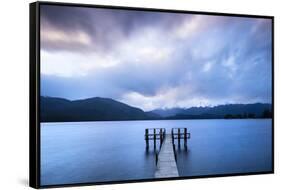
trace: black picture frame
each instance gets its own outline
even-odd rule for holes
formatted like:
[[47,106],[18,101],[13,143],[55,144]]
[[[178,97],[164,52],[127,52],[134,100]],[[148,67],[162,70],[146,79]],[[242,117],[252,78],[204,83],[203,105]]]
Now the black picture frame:
[[[100,5],[69,3],[48,2],[44,1],[40,2],[29,3],[29,34],[30,44],[29,55],[30,63],[29,67],[30,71],[29,76],[29,140],[29,183],[30,187],[37,188],[65,187],[107,184],[113,184],[158,181],[177,180],[181,180],[199,178],[224,177],[229,176],[239,176],[263,174],[274,174],[274,16],[259,15],[239,14],[229,13],[209,12],[195,11],[162,9],[152,8],[130,7],[120,6]],[[48,185],[42,186],[40,183],[40,5],[50,5],[74,7],[89,7],[94,8],[115,9],[158,12],[181,13],[223,16],[255,18],[264,18],[271,19],[272,33],[272,71],[272,143],[272,171],[266,172],[255,172],[243,173],[225,174],[207,175],[188,177],[183,177],[152,179],[129,180],[101,182],[69,184],[57,185]]]

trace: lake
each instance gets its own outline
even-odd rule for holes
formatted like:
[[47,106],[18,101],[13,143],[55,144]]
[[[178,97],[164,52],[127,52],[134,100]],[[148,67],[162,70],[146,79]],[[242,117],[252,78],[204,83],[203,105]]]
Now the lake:
[[232,120],[214,119],[209,120],[167,120],[133,121],[91,122],[41,123],[41,185],[67,184],[141,179],[150,179],[154,177],[155,165],[155,160],[153,148],[148,151],[145,150],[144,132],[145,128],[165,128],[168,134],[171,128],[181,128],[186,127],[191,134],[191,139],[187,140],[188,151],[181,148],[176,148],[178,170],[180,176],[190,176],[255,172],[272,171],[272,134],[271,119],[236,119]]

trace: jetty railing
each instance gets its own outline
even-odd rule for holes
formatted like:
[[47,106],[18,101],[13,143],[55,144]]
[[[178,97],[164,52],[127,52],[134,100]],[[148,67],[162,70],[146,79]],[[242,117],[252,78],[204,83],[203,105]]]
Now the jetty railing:
[[[146,129],[145,130],[145,136],[146,146],[146,150],[150,149],[149,148],[149,141],[152,140],[153,142],[155,154],[155,162],[157,166],[158,160],[158,156],[160,152],[161,148],[165,138],[166,133],[166,129],[164,128],[148,128]],[[156,149],[157,140],[161,141],[159,143],[160,146],[158,152]]]
[[160,149],[161,147],[163,142],[166,134],[166,129],[164,128],[146,128],[145,131],[145,135],[146,147],[148,150],[149,146],[149,141],[153,139],[154,149],[156,149],[157,140],[161,141],[160,142]]
[[187,149],[187,139],[190,139],[190,133],[187,132],[187,128],[172,128],[171,133],[172,137],[172,141],[174,153],[174,156],[177,163],[177,157],[175,145],[175,139],[177,139],[178,143],[178,147],[182,146],[181,145],[181,138],[184,142],[184,147],[186,151]]
[[187,132],[187,128],[172,128],[171,133],[172,137],[172,141],[174,145],[176,143],[174,143],[177,138],[178,144],[179,147],[181,144],[181,138],[184,142],[184,146],[186,149],[187,145],[187,139],[190,139],[191,135],[190,137],[190,133]]

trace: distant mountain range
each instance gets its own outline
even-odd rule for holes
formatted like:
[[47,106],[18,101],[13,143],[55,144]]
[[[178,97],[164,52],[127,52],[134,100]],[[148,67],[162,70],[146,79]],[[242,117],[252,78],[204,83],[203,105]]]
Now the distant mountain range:
[[57,122],[80,121],[104,121],[127,120],[145,120],[178,119],[198,119],[233,118],[265,118],[271,117],[271,104],[264,104],[260,103],[250,104],[231,104],[212,107],[193,107],[186,109],[182,108],[162,109],[158,109],[147,112],[135,107],[107,98],[96,97],[87,99],[71,101],[63,98],[45,97],[41,96],[40,101],[40,110],[41,108],[40,116],[42,122]]
[[272,108],[271,104],[259,103],[255,103],[253,104],[230,104],[222,105],[211,107],[199,107],[183,108],[161,109],[152,110],[151,113],[154,113],[162,117],[164,117],[170,119],[204,119],[227,118],[262,118],[267,117],[265,118],[271,117],[271,112]]

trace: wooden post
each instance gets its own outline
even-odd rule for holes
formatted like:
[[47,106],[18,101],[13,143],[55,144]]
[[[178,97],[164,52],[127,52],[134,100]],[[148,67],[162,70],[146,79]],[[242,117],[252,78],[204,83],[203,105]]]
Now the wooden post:
[[160,130],[160,147],[161,147],[163,140],[162,127]]
[[187,147],[187,128],[184,128],[184,145],[186,149]]
[[148,133],[148,129],[145,129],[145,135],[146,145],[146,149],[149,149],[149,140]]
[[156,163],[157,166],[158,160],[158,153],[156,151],[155,155],[155,159]]
[[180,146],[180,128],[178,128],[178,146]]
[[174,136],[173,127],[171,132],[172,136],[172,142],[174,145]]
[[154,128],[153,132],[154,130],[154,149],[156,149],[156,129]]
[[173,148],[174,152],[173,150],[174,154],[175,160],[177,163],[177,157],[176,153],[175,144],[173,144]]

